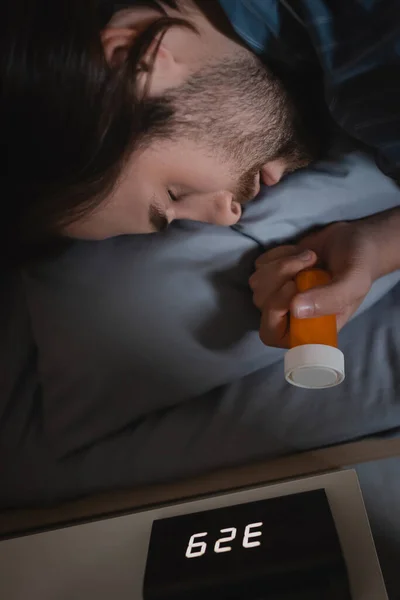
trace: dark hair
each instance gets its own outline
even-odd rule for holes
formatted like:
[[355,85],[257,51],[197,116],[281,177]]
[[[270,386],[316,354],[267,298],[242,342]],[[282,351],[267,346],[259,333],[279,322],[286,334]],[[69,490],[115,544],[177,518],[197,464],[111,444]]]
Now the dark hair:
[[[7,251],[21,258],[32,255],[32,247],[41,248],[52,242],[61,224],[74,220],[99,205],[112,190],[130,153],[150,134],[166,135],[171,110],[165,104],[139,97],[134,83],[139,64],[156,35],[174,25],[188,25],[184,20],[167,18],[161,2],[141,2],[129,1],[129,5],[151,5],[159,10],[161,16],[136,41],[126,62],[117,70],[110,69],[105,59],[100,36],[106,13],[112,14],[112,7],[89,0],[8,0],[0,24],[1,87],[0,92],[0,136],[6,158],[1,167],[2,207],[0,238]],[[164,0],[164,4],[177,7],[173,0]]]

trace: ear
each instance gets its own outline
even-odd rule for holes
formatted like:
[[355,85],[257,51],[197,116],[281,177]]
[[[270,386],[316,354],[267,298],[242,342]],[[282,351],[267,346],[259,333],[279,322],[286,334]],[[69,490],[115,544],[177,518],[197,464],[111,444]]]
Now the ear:
[[136,35],[135,29],[127,28],[117,28],[109,27],[102,31],[101,35],[101,39],[105,56],[110,67],[117,67],[126,59],[129,49]]
[[138,79],[138,85],[141,86],[147,85],[149,95],[154,97],[160,95],[169,89],[177,87],[183,83],[188,75],[188,65],[178,59],[177,55],[174,51],[174,47],[170,43],[170,37],[172,32],[168,31],[162,38],[161,43],[158,35],[146,53],[142,60],[143,70]]
[[[160,95],[169,88],[177,87],[183,83],[188,74],[188,65],[177,58],[178,53],[175,49],[174,31],[169,30],[164,34],[155,38],[141,61],[137,82],[139,89],[147,85],[149,96],[155,96]],[[126,59],[130,48],[139,32],[136,28],[119,28],[109,27],[103,31],[101,36],[106,60],[111,67],[117,67]]]

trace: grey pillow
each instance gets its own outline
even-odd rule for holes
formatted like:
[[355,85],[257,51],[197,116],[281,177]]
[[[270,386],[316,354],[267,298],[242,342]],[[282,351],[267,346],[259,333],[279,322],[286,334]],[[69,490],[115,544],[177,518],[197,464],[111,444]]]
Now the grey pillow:
[[[292,176],[275,188],[263,189],[259,199],[249,206],[240,225],[231,229],[181,222],[163,234],[125,237],[98,243],[77,243],[60,259],[33,269],[25,274],[24,281],[32,328],[37,346],[39,375],[42,387],[42,422],[46,436],[59,458],[108,436],[154,411],[177,405],[250,375],[281,360],[283,351],[264,347],[258,337],[259,315],[252,305],[247,280],[253,269],[254,260],[264,246],[289,239],[313,225],[360,217],[400,204],[400,192],[390,180],[380,173],[368,158],[358,153],[350,153],[339,163],[325,163]],[[400,276],[396,273],[377,282],[360,311],[373,304],[395,285]]]

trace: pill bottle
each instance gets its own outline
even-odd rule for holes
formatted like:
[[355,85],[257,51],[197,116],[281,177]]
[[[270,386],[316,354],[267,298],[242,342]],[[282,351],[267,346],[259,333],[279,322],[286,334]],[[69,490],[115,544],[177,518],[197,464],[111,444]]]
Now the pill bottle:
[[[332,315],[314,318],[298,319],[290,314],[290,350],[286,353],[284,362],[285,376],[286,380],[293,385],[304,388],[317,389],[329,388],[338,385],[343,381],[345,376],[344,363],[344,356],[338,347],[336,316]],[[331,278],[328,272],[317,268],[312,268],[300,272],[296,278],[296,283],[299,294],[315,287],[328,284]]]

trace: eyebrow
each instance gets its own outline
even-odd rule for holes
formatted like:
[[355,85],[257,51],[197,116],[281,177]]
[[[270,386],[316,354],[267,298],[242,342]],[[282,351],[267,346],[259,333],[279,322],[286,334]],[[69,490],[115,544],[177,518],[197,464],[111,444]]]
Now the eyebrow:
[[150,222],[157,232],[161,232],[168,228],[169,224],[168,220],[164,212],[155,205],[150,203],[149,212],[149,218]]

